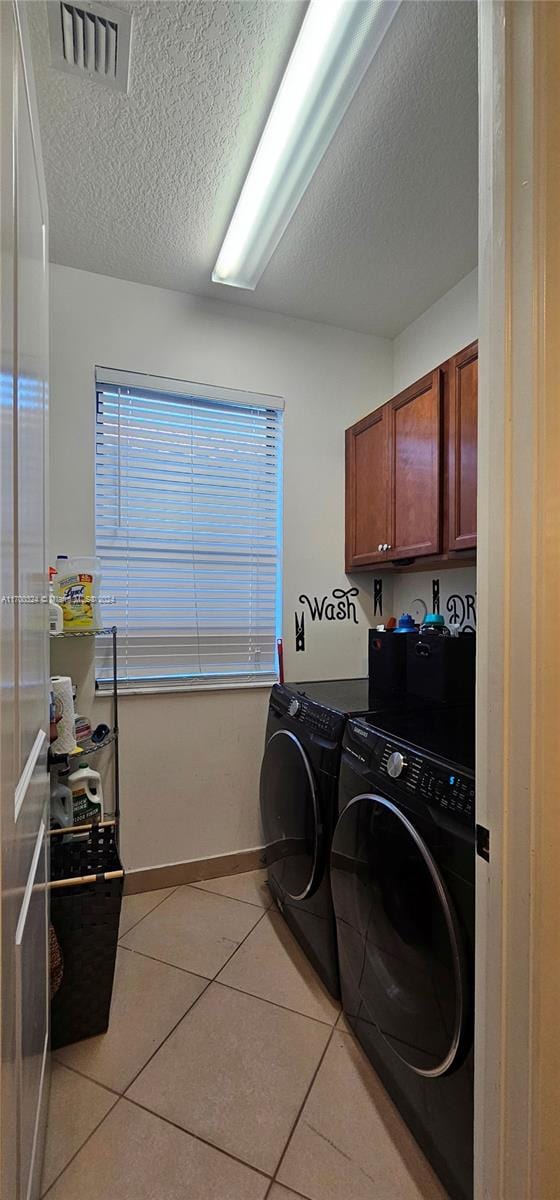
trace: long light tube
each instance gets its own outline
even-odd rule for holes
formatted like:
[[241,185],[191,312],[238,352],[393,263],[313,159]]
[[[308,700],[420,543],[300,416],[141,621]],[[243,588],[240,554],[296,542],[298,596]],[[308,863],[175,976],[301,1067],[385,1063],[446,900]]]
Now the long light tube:
[[214,282],[251,290],[255,288],[264,271],[399,7],[400,0],[311,0],[308,9],[246,179],[212,274]]

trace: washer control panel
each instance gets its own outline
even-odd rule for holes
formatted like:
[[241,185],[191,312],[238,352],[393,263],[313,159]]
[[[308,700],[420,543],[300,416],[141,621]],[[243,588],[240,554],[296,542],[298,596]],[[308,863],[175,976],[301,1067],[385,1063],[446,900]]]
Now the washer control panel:
[[415,791],[417,786],[422,766],[422,759],[412,754],[405,755],[400,748],[387,741],[384,746],[379,766],[380,771],[387,774],[394,779],[398,779],[411,791]]
[[461,816],[470,821],[474,817],[475,794],[474,781],[458,773],[450,772],[427,765],[421,775],[419,787],[419,793],[428,802],[453,815]]
[[400,751],[394,751],[390,756],[387,763],[387,773],[393,778],[399,778],[408,768],[408,761]]
[[402,746],[385,740],[380,751],[374,756],[370,747],[370,762],[377,762],[377,769],[382,775],[386,775],[408,791],[416,794],[431,806],[437,808],[469,823],[473,821],[475,808],[475,786],[472,777],[450,770],[426,758],[416,755]]

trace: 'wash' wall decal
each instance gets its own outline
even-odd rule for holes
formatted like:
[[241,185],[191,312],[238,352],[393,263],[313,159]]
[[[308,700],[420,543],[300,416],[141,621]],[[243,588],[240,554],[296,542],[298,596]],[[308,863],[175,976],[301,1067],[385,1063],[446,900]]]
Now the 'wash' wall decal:
[[309,596],[303,593],[299,597],[299,601],[303,608],[301,612],[295,611],[295,646],[296,652],[305,651],[305,614],[309,615],[312,622],[336,622],[349,621],[355,625],[359,624],[356,605],[352,597],[359,597],[359,588],[353,587],[348,589],[334,588],[330,594],[319,596]]
[[333,589],[331,594],[332,600],[326,595],[320,598],[316,596],[310,597],[305,594],[301,594],[298,599],[303,606],[307,605],[312,621],[318,620],[335,621],[352,620],[357,626],[358,620],[356,606],[350,596],[359,596],[359,589],[354,587],[346,590],[339,588]]

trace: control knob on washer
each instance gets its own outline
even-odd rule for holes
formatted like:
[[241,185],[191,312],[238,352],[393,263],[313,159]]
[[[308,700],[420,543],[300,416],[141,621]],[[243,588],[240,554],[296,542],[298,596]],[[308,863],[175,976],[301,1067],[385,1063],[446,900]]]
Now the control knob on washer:
[[289,715],[293,717],[297,716],[301,708],[301,704],[299,700],[294,697],[291,700],[288,707],[288,711]]
[[408,764],[402,753],[395,751],[389,757],[387,765],[387,772],[391,778],[397,779],[402,773],[406,771]]

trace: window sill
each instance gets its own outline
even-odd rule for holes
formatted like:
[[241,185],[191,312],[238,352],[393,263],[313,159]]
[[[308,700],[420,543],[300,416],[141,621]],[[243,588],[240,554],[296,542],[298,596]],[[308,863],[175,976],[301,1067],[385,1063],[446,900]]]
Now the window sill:
[[[119,699],[129,696],[148,696],[201,693],[238,690],[254,690],[271,689],[277,680],[273,679],[262,681],[238,682],[209,684],[173,686],[140,686],[125,688],[118,688],[117,692]],[[99,698],[110,698],[112,694],[112,687],[97,687],[95,695]]]

